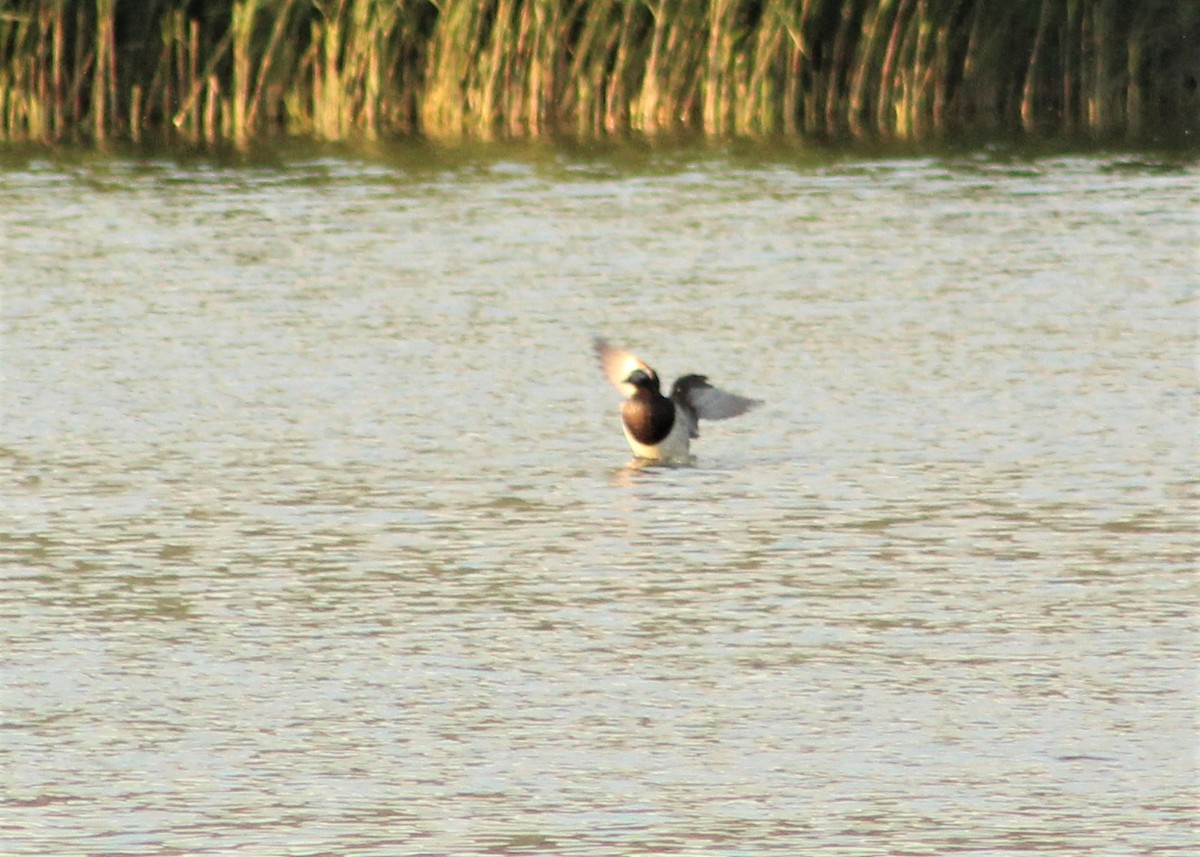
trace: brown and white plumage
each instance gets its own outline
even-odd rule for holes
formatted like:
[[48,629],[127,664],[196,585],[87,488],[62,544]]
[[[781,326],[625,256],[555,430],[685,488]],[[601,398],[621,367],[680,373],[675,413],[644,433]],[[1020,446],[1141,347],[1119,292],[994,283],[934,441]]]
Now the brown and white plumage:
[[627,400],[622,406],[622,428],[636,457],[653,461],[688,461],[690,439],[698,437],[699,419],[719,420],[741,415],[762,402],[729,393],[712,386],[705,376],[693,374],[682,376],[674,384],[669,398],[662,395],[659,377],[651,367],[632,353],[610,345],[602,339],[595,339],[594,347],[605,375]]

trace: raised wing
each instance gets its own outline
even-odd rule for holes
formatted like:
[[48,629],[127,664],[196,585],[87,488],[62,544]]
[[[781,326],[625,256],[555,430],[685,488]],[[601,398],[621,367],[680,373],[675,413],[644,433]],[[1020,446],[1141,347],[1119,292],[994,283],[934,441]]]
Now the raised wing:
[[725,392],[711,385],[705,376],[692,374],[681,377],[675,383],[672,390],[671,398],[690,420],[689,430],[692,437],[699,437],[697,424],[699,419],[719,420],[738,416],[757,406],[763,404],[761,400],[752,399]]
[[610,345],[598,337],[594,342],[594,349],[600,361],[602,369],[610,382],[627,398],[632,396],[637,390],[634,386],[625,382],[633,371],[641,369],[649,375],[656,377],[654,371],[645,363],[633,354]]

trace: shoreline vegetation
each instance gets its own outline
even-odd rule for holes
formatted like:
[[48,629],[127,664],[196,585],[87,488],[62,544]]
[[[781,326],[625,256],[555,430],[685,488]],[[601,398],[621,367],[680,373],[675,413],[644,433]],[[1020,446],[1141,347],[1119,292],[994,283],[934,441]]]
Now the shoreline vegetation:
[[417,135],[436,140],[696,134],[719,137],[925,141],[963,132],[1129,139],[1200,132],[1200,0],[536,0],[145,0],[31,0],[0,0],[0,142],[104,144],[110,141],[175,141],[244,148],[271,137],[294,136],[324,141],[374,140]]

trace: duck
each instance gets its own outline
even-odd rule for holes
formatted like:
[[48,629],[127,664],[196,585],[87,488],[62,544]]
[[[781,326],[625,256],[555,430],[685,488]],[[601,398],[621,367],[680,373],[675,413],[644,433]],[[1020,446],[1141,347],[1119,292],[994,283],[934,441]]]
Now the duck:
[[659,376],[648,364],[631,352],[613,346],[598,336],[592,344],[605,376],[626,399],[621,408],[622,427],[631,450],[638,462],[672,464],[691,463],[690,441],[699,437],[698,424],[700,419],[721,420],[738,416],[762,404],[761,400],[735,395],[712,386],[705,375],[685,374],[675,381],[669,397],[662,394]]

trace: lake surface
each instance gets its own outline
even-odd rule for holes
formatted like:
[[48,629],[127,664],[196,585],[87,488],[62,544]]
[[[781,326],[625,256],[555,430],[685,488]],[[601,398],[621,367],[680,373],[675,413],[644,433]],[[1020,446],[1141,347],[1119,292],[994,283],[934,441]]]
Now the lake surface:
[[[191,160],[14,160],[0,170],[0,854],[281,855],[1191,854],[1197,852],[1197,307],[1200,171],[1197,161],[1117,154],[1022,158],[1004,152],[876,159],[788,154],[496,150],[491,155],[409,151],[375,159],[312,157],[241,166]],[[618,421],[619,395],[602,379],[589,346],[596,333],[637,351],[667,379],[689,371],[768,404],[736,421],[703,424],[693,467],[632,470]]]

